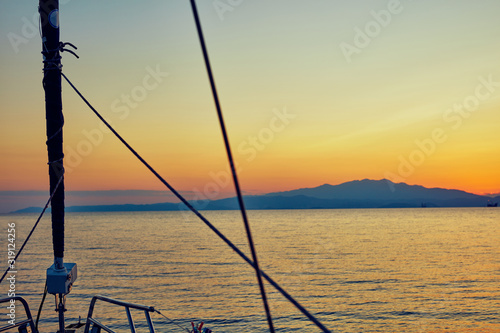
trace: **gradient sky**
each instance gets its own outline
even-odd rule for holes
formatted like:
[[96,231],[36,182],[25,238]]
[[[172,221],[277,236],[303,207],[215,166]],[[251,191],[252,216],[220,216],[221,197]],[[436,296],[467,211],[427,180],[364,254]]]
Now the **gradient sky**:
[[[496,0],[306,1],[223,0],[197,2],[230,138],[245,193],[264,193],[367,178],[383,178],[431,187],[455,188],[479,194],[500,193],[500,19],[500,3]],[[189,195],[226,196],[233,190],[227,183],[227,162],[189,2],[185,0],[155,1],[65,1],[61,1],[61,40],[75,43],[80,60],[63,52],[63,71],[108,121],[174,186]],[[48,186],[44,101],[40,38],[35,24],[38,1],[5,0],[0,15],[0,155],[0,213],[30,205],[43,206]],[[65,119],[66,189],[72,191],[135,190],[163,190],[162,185],[107,132],[66,83],[62,84]],[[138,203],[166,201],[156,192],[131,192],[125,201]],[[70,195],[70,204],[123,202],[122,197],[111,195],[82,200],[81,195]]]

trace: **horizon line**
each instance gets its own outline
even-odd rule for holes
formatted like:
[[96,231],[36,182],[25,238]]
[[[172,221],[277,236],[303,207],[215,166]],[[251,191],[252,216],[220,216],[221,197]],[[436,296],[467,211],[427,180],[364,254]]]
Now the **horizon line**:
[[[151,196],[172,196],[176,198],[168,189],[163,190],[141,189],[106,189],[104,190],[66,190],[65,193],[75,196],[89,196],[93,193],[97,195],[109,194],[114,193],[119,196],[124,196],[124,194],[128,193],[141,196],[141,194]],[[403,182],[394,182],[386,178],[376,179],[365,178],[361,179],[356,179],[335,184],[325,183],[319,185],[307,187],[301,187],[290,190],[280,190],[269,192],[260,191],[259,194],[248,194],[253,191],[246,191],[248,195],[257,195],[286,192],[296,190],[317,188],[324,185],[335,186],[353,182],[358,182],[367,180],[372,181],[385,181],[394,184],[403,184],[411,186],[419,186],[430,189],[435,189],[456,190],[482,196],[488,196],[493,197],[500,196],[500,191],[495,193],[478,193],[470,192],[457,188],[433,187],[428,187],[424,185],[414,183],[414,184]],[[0,190],[0,196],[7,195],[19,196],[26,195],[47,195],[48,189],[46,190]],[[178,190],[185,195],[191,195],[196,193],[194,190]]]

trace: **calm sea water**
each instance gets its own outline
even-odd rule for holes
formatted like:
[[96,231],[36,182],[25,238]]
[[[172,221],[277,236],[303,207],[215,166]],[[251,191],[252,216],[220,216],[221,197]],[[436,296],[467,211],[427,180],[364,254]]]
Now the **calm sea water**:
[[[476,208],[442,209],[427,208],[423,209],[299,210],[248,211],[262,268],[328,327],[334,332],[500,332],[500,209]],[[86,316],[91,297],[96,294],[153,306],[180,325],[187,328],[191,320],[202,321],[216,332],[268,332],[254,272],[203,224],[194,217],[180,212],[142,212],[138,213],[107,213],[67,214],[66,262],[78,262],[79,277],[67,301],[67,318],[73,319]],[[50,219],[46,217],[17,262],[16,294],[26,297],[35,313],[40,303],[45,281],[45,270],[52,262]],[[266,285],[277,332],[320,332],[307,319],[270,286]],[[213,211],[203,213],[234,242],[249,253],[239,212],[229,211]],[[7,222],[16,222],[17,243],[19,248],[36,218],[34,214],[1,216],[2,244],[6,244]],[[96,311],[100,319],[118,331],[124,331],[125,313],[118,308],[97,306]],[[43,309],[40,327],[42,332],[55,331],[54,296],[48,296]],[[154,315],[155,326],[159,332],[182,332],[182,330]],[[134,313],[139,331],[145,331],[141,313]],[[2,282],[0,298],[7,295],[7,286]],[[1,246],[5,251],[1,265],[6,267],[6,246]],[[2,324],[7,320],[2,306]]]

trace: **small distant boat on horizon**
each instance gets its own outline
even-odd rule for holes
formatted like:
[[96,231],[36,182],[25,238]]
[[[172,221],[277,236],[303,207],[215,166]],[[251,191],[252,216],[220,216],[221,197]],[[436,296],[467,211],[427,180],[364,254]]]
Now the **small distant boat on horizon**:
[[487,207],[496,207],[498,206],[498,202],[494,203],[488,200],[487,205]]

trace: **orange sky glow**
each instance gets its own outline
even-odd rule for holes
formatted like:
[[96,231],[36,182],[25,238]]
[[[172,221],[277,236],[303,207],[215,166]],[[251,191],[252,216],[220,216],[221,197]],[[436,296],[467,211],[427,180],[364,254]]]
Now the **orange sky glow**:
[[[318,2],[313,6],[303,1],[286,1],[287,10],[281,10],[282,2],[246,2],[226,12],[220,12],[209,2],[200,4],[200,12],[228,131],[244,192],[250,194],[274,192],[368,178],[462,190],[478,194],[500,193],[500,111],[500,44],[497,40],[500,23],[496,16],[500,7],[498,2],[443,1],[438,4],[430,1]],[[64,72],[121,135],[175,187],[189,196],[199,192],[218,198],[232,195],[233,187],[228,180],[228,166],[204,65],[188,3],[184,1],[155,1],[146,9],[131,1],[127,6],[89,1],[65,3],[61,9],[61,38],[77,45],[80,60],[63,53]],[[1,85],[0,195],[4,201],[2,213],[26,204],[20,196],[12,196],[12,191],[46,191],[48,186],[44,106],[39,36],[30,31],[30,21],[37,7],[8,0],[9,11],[0,12],[2,74]],[[63,88],[66,179],[66,189],[72,191],[130,190],[163,190],[163,186],[103,127],[65,82]],[[119,18],[132,16],[142,24],[132,26]],[[92,202],[73,198],[75,204]]]

